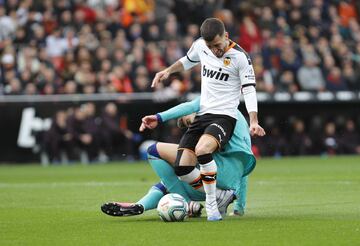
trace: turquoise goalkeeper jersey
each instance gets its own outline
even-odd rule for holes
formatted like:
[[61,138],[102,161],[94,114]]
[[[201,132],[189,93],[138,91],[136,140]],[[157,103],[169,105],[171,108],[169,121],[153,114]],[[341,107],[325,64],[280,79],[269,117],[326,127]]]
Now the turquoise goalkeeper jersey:
[[[235,194],[239,198],[236,203],[238,203],[243,200],[242,204],[236,204],[244,206],[245,204],[246,192],[247,180],[245,176],[249,175],[256,165],[256,160],[251,149],[251,140],[249,132],[249,127],[243,115],[238,111],[237,116],[237,120],[233,135],[222,151],[218,151],[213,154],[213,157],[218,167],[217,176],[217,187],[224,189],[231,189],[235,190]],[[189,114],[198,112],[200,108],[200,97],[198,97],[192,101],[181,104],[158,114],[163,122],[181,117]]]

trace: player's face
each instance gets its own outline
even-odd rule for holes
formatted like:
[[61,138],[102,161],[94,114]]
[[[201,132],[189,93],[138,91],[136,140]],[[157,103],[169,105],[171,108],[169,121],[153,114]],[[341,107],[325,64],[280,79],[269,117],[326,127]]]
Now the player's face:
[[208,42],[206,42],[206,44],[208,47],[216,57],[221,58],[224,54],[228,45],[228,35],[226,31],[222,36],[217,35],[212,41]]

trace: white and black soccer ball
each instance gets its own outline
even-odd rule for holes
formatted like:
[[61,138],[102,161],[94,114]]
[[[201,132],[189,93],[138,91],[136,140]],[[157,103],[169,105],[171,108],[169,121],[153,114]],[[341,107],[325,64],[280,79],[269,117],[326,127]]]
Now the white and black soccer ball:
[[189,206],[185,199],[180,195],[175,193],[171,193],[162,197],[159,202],[157,208],[158,213],[161,219],[165,222],[179,222],[184,220],[188,215]]

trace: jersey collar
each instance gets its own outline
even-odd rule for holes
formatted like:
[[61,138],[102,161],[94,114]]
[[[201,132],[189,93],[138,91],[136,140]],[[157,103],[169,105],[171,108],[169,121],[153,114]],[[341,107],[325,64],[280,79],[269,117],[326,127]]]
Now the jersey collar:
[[229,39],[229,45],[228,46],[225,50],[224,54],[236,45],[236,43]]

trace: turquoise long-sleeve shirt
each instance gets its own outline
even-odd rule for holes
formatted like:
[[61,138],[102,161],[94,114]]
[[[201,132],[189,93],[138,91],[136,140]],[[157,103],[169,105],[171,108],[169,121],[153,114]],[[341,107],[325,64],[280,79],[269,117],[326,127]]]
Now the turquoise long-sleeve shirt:
[[162,121],[165,122],[172,119],[176,119],[183,116],[198,112],[200,109],[200,97],[197,97],[197,98],[189,102],[182,103],[176,106],[158,114],[159,115],[160,115]]

